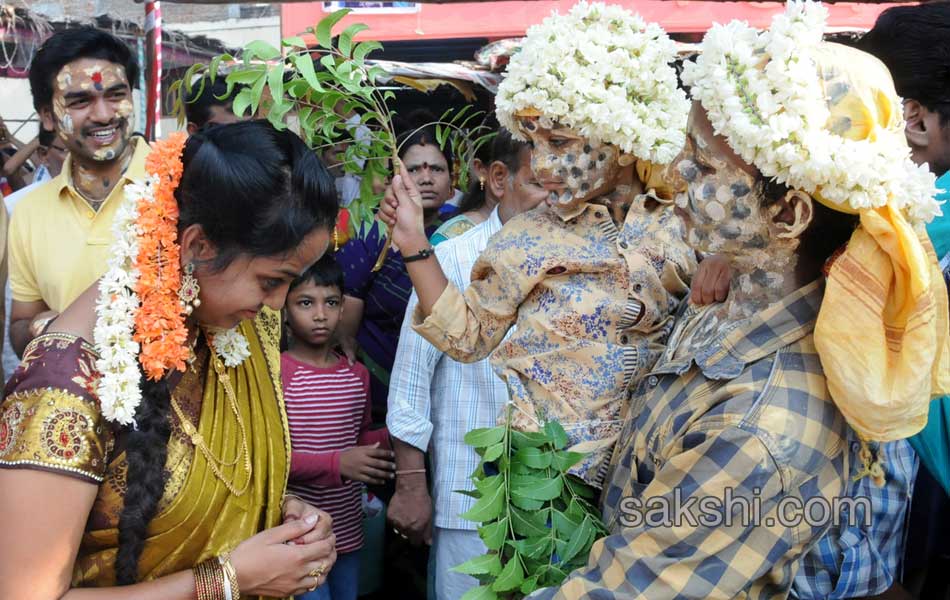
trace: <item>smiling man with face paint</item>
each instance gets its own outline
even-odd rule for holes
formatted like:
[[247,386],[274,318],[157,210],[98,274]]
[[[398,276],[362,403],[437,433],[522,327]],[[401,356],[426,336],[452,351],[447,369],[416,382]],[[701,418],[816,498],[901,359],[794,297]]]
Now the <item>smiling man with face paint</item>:
[[[536,179],[549,193],[548,205],[512,218],[492,239],[474,266],[471,284],[463,294],[447,282],[437,262],[423,259],[427,245],[412,197],[418,193],[406,173],[397,176],[383,214],[396,212],[393,240],[403,251],[419,300],[414,329],[447,355],[467,363],[490,356],[492,365],[506,383],[513,402],[512,427],[526,431],[537,430],[543,422],[557,419],[566,430],[572,449],[590,454],[570,471],[590,486],[600,487],[621,425],[628,394],[660,354],[672,324],[671,312],[684,295],[697,262],[669,202],[656,195],[649,174],[659,170],[644,162],[669,163],[681,146],[688,107],[670,62],[675,58],[675,46],[661,29],[616,6],[579,3],[567,15],[554,15],[529,30],[521,52],[513,57],[498,95],[498,119],[516,137],[532,143],[531,164]],[[554,82],[538,80],[537,73],[557,73]]]
[[61,173],[50,182],[34,190],[18,203],[10,224],[10,278],[13,297],[10,338],[14,350],[20,355],[28,342],[105,271],[108,247],[112,239],[111,223],[126,182],[142,174],[148,147],[144,140],[132,138],[133,108],[131,83],[138,80],[138,66],[131,52],[118,38],[89,26],[65,30],[50,37],[37,52],[30,69],[30,83],[35,107],[45,128],[55,132],[68,154]]

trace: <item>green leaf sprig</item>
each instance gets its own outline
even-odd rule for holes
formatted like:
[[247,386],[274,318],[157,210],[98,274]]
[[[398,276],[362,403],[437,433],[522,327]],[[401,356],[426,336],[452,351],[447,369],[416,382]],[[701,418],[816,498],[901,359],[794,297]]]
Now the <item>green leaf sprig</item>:
[[[360,196],[348,206],[354,233],[362,225],[372,222],[382,194],[373,192],[373,182],[385,179],[396,164],[399,151],[393,121],[394,114],[386,104],[395,94],[378,83],[386,76],[386,70],[366,60],[369,54],[383,48],[378,41],[355,41],[355,37],[369,28],[363,23],[352,24],[334,37],[333,30],[351,10],[345,9],[331,13],[307,31],[316,38],[317,48],[309,48],[302,36],[283,38],[280,49],[264,41],[252,41],[243,48],[239,60],[228,53],[214,57],[208,65],[197,63],[168,88],[180,126],[186,121],[185,105],[190,97],[197,97],[208,80],[212,83],[222,76],[228,88],[223,98],[229,97],[237,85],[241,88],[234,98],[232,109],[237,116],[262,113],[279,130],[292,125],[311,148],[318,151],[332,147],[342,141],[353,140],[342,155],[341,164],[345,172],[361,176]],[[478,148],[491,139],[492,133],[482,126],[472,127],[482,113],[468,105],[458,110],[447,111],[437,122],[422,126],[436,125],[439,146],[450,145],[458,158],[459,184],[465,189],[469,178],[468,165]],[[353,122],[352,115],[359,115],[359,125]]]
[[568,473],[569,469],[582,460],[586,454],[566,450],[569,444],[568,435],[557,421],[548,421],[539,432],[519,432],[510,427],[510,406],[506,424],[491,428],[474,429],[466,434],[464,441],[475,449],[482,459],[472,476],[475,488],[473,492],[459,491],[476,499],[472,508],[461,516],[467,520],[479,523],[478,534],[490,552],[452,568],[478,579],[481,585],[470,590],[463,596],[463,600],[518,599],[542,587],[558,586],[571,571],[585,565],[591,544],[608,533],[593,503],[594,491]]

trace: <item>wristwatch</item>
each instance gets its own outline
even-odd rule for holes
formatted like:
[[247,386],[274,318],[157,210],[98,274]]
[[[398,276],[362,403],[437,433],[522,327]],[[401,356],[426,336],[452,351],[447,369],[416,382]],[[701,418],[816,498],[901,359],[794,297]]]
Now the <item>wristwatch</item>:
[[403,256],[403,262],[408,263],[416,261],[424,260],[434,255],[434,250],[431,246],[421,250],[416,254],[408,256]]

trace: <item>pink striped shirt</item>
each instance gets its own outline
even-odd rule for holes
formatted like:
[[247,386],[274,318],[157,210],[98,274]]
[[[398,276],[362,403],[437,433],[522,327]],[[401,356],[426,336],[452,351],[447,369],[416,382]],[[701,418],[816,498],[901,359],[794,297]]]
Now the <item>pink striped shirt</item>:
[[363,544],[362,521],[361,482],[342,479],[340,472],[339,453],[352,447],[380,442],[381,447],[390,447],[386,429],[370,430],[369,374],[365,367],[358,363],[351,365],[342,357],[333,367],[318,368],[300,361],[285,352],[282,356],[282,379],[292,446],[292,457],[288,492],[299,496],[332,516],[337,552],[357,551]]

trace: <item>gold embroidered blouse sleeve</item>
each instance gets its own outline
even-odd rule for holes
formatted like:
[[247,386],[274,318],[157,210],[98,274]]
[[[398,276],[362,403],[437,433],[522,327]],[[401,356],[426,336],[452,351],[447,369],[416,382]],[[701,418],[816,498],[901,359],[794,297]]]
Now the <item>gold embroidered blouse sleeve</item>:
[[86,399],[61,389],[45,388],[15,392],[6,398],[0,410],[0,468],[29,468],[57,472],[100,484],[104,479],[108,457],[114,441],[111,430],[105,423],[99,409]]
[[25,351],[22,365],[13,375],[7,385],[5,398],[0,406],[0,468],[28,468],[60,473],[98,484],[103,481],[109,456],[114,444],[114,433],[104,420],[93,392],[97,375],[94,369],[94,355],[90,347],[77,338],[53,334],[37,337]]

